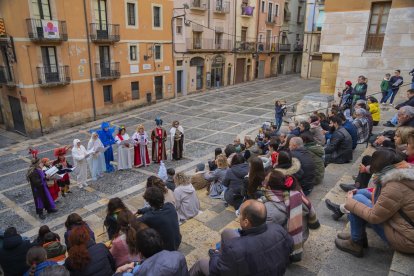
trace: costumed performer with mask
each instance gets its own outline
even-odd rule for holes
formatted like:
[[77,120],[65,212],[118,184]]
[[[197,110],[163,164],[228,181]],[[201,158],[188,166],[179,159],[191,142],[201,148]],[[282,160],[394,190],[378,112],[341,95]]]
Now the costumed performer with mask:
[[116,143],[113,134],[115,130],[115,128],[111,128],[109,122],[103,122],[101,125],[101,130],[97,130],[98,136],[105,148],[108,147],[108,148],[104,153],[105,160],[106,166],[106,172],[111,172],[115,171],[113,165],[109,162],[114,161],[114,159],[112,145]]
[[88,185],[86,181],[87,181],[87,159],[89,155],[84,146],[80,144],[80,140],[75,138],[73,142],[72,155],[77,174],[77,184],[78,182],[80,188],[87,187]]
[[170,130],[170,141],[172,160],[179,160],[184,157],[183,156],[184,135],[184,131],[182,126],[181,126],[177,120],[173,122],[172,127]]
[[43,170],[43,163],[36,157],[32,160],[31,165],[27,172],[26,177],[29,182],[31,186],[33,196],[36,209],[36,213],[37,213],[40,219],[45,219],[45,216],[42,210],[46,209],[48,213],[52,213],[57,212],[56,206],[50,193],[46,181],[46,176]]
[[87,150],[89,151],[93,151],[93,152],[88,159],[88,163],[90,168],[92,179],[95,182],[98,178],[103,177],[103,172],[107,171],[106,170],[105,159],[104,154],[101,150],[105,147],[104,146],[98,136],[97,132],[93,132],[91,137],[88,143]]
[[[67,152],[71,147],[69,146],[64,146],[66,147],[56,148],[54,151],[54,156],[58,158],[52,164],[52,165],[57,167],[60,171],[68,168],[72,168],[72,166],[67,160],[65,156]],[[72,193],[69,189],[70,181],[70,177],[68,172],[64,172],[63,178],[59,179],[55,180],[55,181],[59,187],[60,187],[62,196],[65,197],[67,192],[68,193]]]
[[126,128],[123,126],[121,126],[118,131],[118,133],[115,137],[115,140],[118,146],[118,169],[120,170],[131,169],[132,167],[132,158],[131,154],[132,154],[131,150],[131,146],[129,142],[130,138],[128,134],[126,132]]
[[165,160],[167,160],[165,143],[167,139],[167,133],[165,129],[162,126],[163,121],[158,117],[155,119],[156,125],[156,127],[152,130],[151,134],[152,148],[152,159],[154,163],[160,163],[160,161]]
[[134,147],[134,167],[149,166],[150,162],[149,154],[147,144],[148,146],[148,136],[145,130],[143,125],[139,124],[136,131],[133,135],[132,138],[136,143]]

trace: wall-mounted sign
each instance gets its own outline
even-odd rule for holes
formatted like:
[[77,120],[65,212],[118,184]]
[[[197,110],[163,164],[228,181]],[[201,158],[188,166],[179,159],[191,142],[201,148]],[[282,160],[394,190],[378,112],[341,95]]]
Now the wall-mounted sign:
[[83,77],[85,72],[85,69],[83,65],[79,65],[78,68],[78,72],[80,77]]
[[164,69],[164,71],[170,71],[170,66],[165,66]]
[[151,70],[152,68],[151,64],[143,64],[143,70]]
[[46,38],[59,38],[59,34],[58,21],[54,20],[41,20],[44,34],[45,39]]
[[130,73],[133,74],[139,73],[139,65],[130,65]]
[[80,64],[86,64],[87,62],[87,60],[85,59],[80,59]]

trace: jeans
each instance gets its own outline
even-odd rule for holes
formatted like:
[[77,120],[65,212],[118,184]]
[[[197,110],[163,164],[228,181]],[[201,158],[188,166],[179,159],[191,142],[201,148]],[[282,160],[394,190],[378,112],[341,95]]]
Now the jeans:
[[384,103],[385,101],[383,100],[387,97],[388,91],[382,91],[381,94],[382,92],[382,97],[380,103]]
[[[353,241],[355,242],[362,241],[363,237],[367,223],[365,220],[359,217],[352,213],[348,213],[348,218],[350,222],[351,228],[351,236]],[[352,198],[370,208],[373,206],[371,200],[372,193],[366,189],[362,189],[357,191],[357,193]],[[371,226],[374,231],[378,234],[383,241],[387,242],[386,235],[385,237],[384,229],[382,224],[372,224]]]
[[414,80],[413,78],[411,85],[411,89],[414,89]]
[[394,115],[392,119],[389,121],[395,126],[399,125],[398,124],[398,118],[397,114],[395,115]]
[[283,121],[282,117],[277,117],[276,115],[275,119],[275,123],[277,127],[277,130],[279,130],[282,124],[282,119]]
[[[390,103],[392,103],[395,96],[394,97],[394,93],[392,89],[391,88],[389,89],[388,90],[387,94],[384,99],[384,96],[381,101],[381,103],[386,103],[391,96],[391,100]],[[396,90],[395,95],[397,92]]]

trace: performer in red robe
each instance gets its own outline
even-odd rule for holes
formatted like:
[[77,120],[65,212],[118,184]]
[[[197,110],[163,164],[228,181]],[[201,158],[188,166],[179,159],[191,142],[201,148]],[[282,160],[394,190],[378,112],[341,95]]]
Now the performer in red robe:
[[150,162],[150,161],[147,144],[148,144],[148,137],[147,133],[146,133],[143,125],[138,125],[136,132],[133,134],[132,138],[135,142],[136,140],[136,145],[134,147],[134,166],[137,167],[145,166],[149,166]]
[[[54,151],[54,156],[58,159],[54,161],[52,165],[57,167],[60,170],[67,168],[72,168],[72,164],[71,166],[67,161],[65,156],[67,152],[67,150],[71,147],[67,146],[66,147],[56,148]],[[62,193],[62,196],[65,197],[65,193],[72,193],[69,189],[70,181],[69,173],[66,172],[62,178],[58,180],[54,180],[60,188]]]
[[[51,195],[53,200],[55,201],[57,200],[59,195],[60,189],[57,183],[53,179],[46,175],[46,181],[50,195]],[[51,168],[52,166],[50,160],[47,158],[43,158],[42,157],[41,162],[44,165],[42,169],[44,172]]]
[[160,163],[160,161],[165,160],[167,160],[165,143],[167,139],[167,133],[165,129],[162,126],[163,121],[159,118],[157,117],[155,120],[156,124],[156,128],[152,130],[151,136],[152,146],[152,159],[154,163]]

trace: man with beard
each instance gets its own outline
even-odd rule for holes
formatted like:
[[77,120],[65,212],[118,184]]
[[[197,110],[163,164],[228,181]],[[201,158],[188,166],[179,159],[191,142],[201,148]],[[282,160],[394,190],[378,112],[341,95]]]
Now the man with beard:
[[342,120],[338,116],[334,116],[330,118],[330,125],[332,136],[329,143],[325,147],[325,165],[330,163],[341,164],[350,162],[352,159],[352,138],[346,129],[342,127]]

